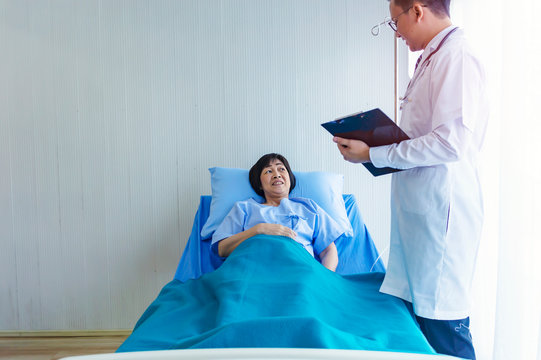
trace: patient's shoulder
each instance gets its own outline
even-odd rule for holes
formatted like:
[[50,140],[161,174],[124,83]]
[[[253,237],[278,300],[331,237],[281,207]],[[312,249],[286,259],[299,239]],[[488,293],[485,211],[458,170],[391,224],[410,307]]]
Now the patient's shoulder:
[[295,198],[290,198],[291,201],[304,205],[309,211],[318,215],[320,215],[329,216],[329,215],[326,210],[317,204],[317,202],[309,198],[297,197]]
[[289,198],[290,201],[296,203],[301,204],[313,211],[316,212],[318,212],[319,207],[320,208],[314,200],[308,198],[300,197],[295,197],[293,198]]
[[250,198],[248,199],[242,200],[235,202],[235,206],[239,208],[244,209],[253,207],[257,207],[261,206],[261,202],[254,198]]

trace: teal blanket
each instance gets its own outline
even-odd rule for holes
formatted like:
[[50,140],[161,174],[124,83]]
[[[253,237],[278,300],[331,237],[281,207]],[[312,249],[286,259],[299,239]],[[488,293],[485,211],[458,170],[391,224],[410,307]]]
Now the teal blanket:
[[190,280],[184,283],[174,280],[164,287],[158,297],[148,308],[138,321],[132,334],[119,348],[119,352],[132,351],[199,348],[266,347],[353,349],[426,353],[435,354],[418,328],[402,301],[378,292],[384,274],[376,273],[342,276],[326,269],[314,259],[296,242],[288,238],[276,236],[259,235],[243,242],[228,258],[220,268],[195,280]]

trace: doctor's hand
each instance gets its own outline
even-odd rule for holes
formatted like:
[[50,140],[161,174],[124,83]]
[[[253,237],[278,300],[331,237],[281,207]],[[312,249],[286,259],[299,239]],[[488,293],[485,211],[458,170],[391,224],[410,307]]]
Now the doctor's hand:
[[335,136],[333,140],[337,145],[340,152],[345,160],[354,163],[359,163],[370,162],[369,151],[369,146],[361,140],[356,140],[340,138]]
[[253,227],[253,228],[257,234],[276,235],[288,237],[292,239],[295,239],[297,235],[295,231],[288,227],[277,224],[261,223]]

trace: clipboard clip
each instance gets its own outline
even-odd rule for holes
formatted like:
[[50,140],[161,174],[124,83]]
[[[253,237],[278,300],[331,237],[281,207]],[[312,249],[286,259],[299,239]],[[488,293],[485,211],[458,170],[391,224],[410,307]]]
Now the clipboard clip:
[[[358,116],[359,118],[363,118],[365,116],[364,111],[360,111],[360,112],[355,113],[348,116],[347,118],[349,118],[353,116]],[[338,118],[340,119],[336,119],[333,121],[337,124],[342,124],[345,120],[345,118]]]

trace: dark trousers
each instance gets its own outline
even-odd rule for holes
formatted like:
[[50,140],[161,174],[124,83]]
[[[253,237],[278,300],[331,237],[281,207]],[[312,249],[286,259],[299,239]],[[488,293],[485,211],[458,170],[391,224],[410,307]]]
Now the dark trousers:
[[470,359],[475,360],[475,353],[469,328],[469,317],[457,320],[436,320],[424,318],[416,315],[413,312],[411,303],[405,301],[406,305],[416,320],[421,330],[427,339],[429,343],[437,353],[455,356],[465,359]]

